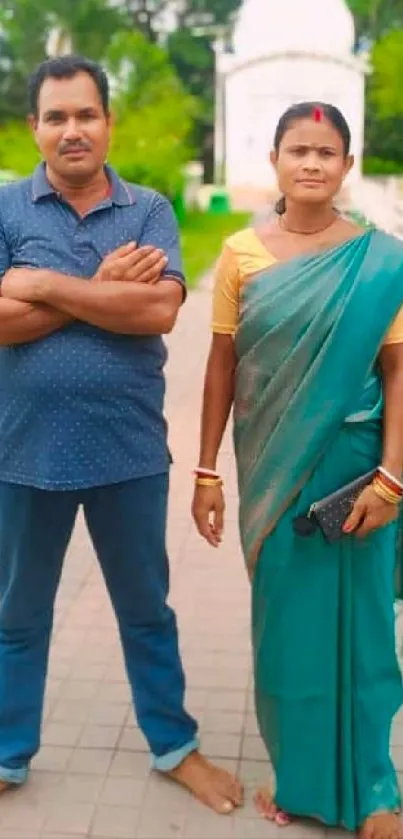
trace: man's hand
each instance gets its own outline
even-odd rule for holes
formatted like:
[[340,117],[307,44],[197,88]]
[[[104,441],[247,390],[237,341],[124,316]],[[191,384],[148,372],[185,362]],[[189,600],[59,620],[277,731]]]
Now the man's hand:
[[137,248],[136,243],[130,242],[108,254],[103,260],[93,278],[96,281],[131,281],[149,283],[153,284],[159,281],[168,261],[163,251],[152,246],[144,246]]
[[[163,251],[152,246],[145,246],[137,248],[135,243],[129,243],[109,253],[103,260],[92,280],[99,282],[116,281],[127,281],[154,284],[159,281],[168,261]],[[43,301],[46,296],[46,290],[58,280],[61,273],[45,269],[29,268],[12,268],[7,271],[2,280],[1,287],[1,296],[31,303]]]

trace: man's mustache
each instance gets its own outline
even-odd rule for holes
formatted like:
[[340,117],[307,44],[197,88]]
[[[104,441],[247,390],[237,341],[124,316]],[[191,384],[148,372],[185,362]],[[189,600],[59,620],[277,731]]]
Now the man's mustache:
[[62,155],[67,153],[71,151],[91,151],[91,145],[87,143],[79,142],[81,143],[64,143],[59,146],[59,154]]

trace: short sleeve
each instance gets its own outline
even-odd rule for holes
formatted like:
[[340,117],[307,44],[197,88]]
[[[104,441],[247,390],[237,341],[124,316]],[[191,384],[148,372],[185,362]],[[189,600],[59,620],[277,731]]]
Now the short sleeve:
[[388,332],[384,341],[384,345],[389,345],[403,343],[403,306],[399,311]]
[[9,248],[7,243],[5,234],[3,226],[0,217],[0,281],[3,276],[6,272],[11,266],[11,258]]
[[168,259],[168,264],[162,276],[175,279],[185,287],[185,278],[183,269],[180,245],[179,228],[175,214],[169,201],[159,193],[155,193],[148,211],[138,244],[139,246],[150,245],[163,250]]
[[212,332],[219,334],[224,334],[235,335],[237,330],[239,315],[239,289],[240,285],[239,276],[239,270],[236,255],[228,244],[225,244],[217,264],[214,275],[213,309],[212,326]]

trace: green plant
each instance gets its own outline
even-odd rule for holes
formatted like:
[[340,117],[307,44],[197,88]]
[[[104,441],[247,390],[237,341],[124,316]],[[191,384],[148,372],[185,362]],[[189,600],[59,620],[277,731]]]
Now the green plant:
[[363,165],[363,170],[364,174],[369,175],[380,176],[399,175],[403,174],[403,163],[397,161],[384,159],[372,156],[364,158]]
[[110,160],[122,176],[128,180],[157,188],[172,199],[182,190],[184,165],[190,159],[192,151],[189,140],[197,107],[195,99],[187,94],[169,61],[167,53],[159,46],[148,42],[142,34],[135,33],[121,33],[113,39],[108,54],[108,66],[114,79],[114,94],[113,105],[116,112],[116,123],[111,145]]
[[194,211],[188,213],[181,226],[181,243],[185,273],[189,287],[192,288],[205,273],[210,270],[214,262],[218,257],[226,237],[247,225],[250,220],[250,215],[246,213],[235,212],[219,215],[207,212]]
[[21,121],[13,121],[4,125],[0,125],[0,168],[14,171],[22,176],[26,176],[30,174],[39,161],[40,157],[28,127],[26,123]]
[[183,188],[183,168],[190,155],[190,151],[183,136],[184,123],[172,121],[172,107],[168,101],[164,109],[147,108],[135,113],[128,113],[122,116],[116,125],[112,140],[109,158],[111,163],[125,180],[155,188],[172,198]]

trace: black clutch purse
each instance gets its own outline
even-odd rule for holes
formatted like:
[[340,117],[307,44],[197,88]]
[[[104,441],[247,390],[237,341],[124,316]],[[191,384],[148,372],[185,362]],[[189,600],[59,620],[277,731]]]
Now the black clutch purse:
[[374,469],[341,488],[335,492],[312,504],[306,516],[298,516],[293,523],[294,530],[298,535],[305,536],[313,535],[319,526],[327,542],[333,543],[339,540],[344,534],[342,528],[351,511],[355,501],[363,489],[371,483],[376,473]]

